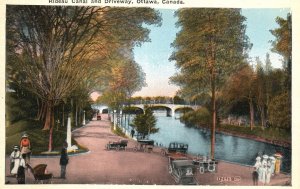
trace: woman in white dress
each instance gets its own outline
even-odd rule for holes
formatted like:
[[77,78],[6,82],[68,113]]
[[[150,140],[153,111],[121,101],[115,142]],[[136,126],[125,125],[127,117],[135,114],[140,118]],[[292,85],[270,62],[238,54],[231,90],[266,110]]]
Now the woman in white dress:
[[261,168],[260,170],[261,166],[261,158],[258,156],[256,159],[256,164],[255,162],[254,169],[255,167],[253,174],[252,172],[253,180],[253,184],[256,185],[258,184],[258,180],[261,173],[260,172]]
[[11,171],[11,175],[16,175],[19,167],[21,158],[20,159],[21,155],[19,155],[19,158],[14,159],[14,166]]
[[261,169],[261,175],[260,180],[264,185],[266,182],[267,167],[267,161],[268,157],[267,155],[263,155],[263,157]]
[[19,149],[20,148],[16,145],[15,144],[14,149],[10,156],[10,172],[11,172],[14,166],[16,158],[17,159],[19,159],[20,154],[21,156]]
[[271,167],[272,163],[270,159],[267,160],[266,175],[266,179],[265,183],[268,184],[270,183],[271,175]]
[[273,176],[275,172],[275,161],[276,161],[275,157],[271,156],[272,157],[269,157],[270,162],[271,160],[271,166],[270,171],[271,169],[271,175]]

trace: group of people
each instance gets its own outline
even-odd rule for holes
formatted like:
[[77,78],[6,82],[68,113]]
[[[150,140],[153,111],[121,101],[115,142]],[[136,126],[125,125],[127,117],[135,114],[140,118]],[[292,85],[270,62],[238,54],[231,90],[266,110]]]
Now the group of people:
[[[31,168],[29,164],[30,162],[31,146],[30,141],[27,134],[23,134],[20,141],[20,145],[16,145],[13,147],[13,151],[10,155],[10,173],[12,176],[16,176],[18,184],[25,184],[25,171],[27,168]],[[67,142],[64,142],[61,152],[60,160],[61,172],[61,178],[65,178],[66,176],[66,167],[69,161],[67,150],[68,145]]]
[[19,146],[17,145],[14,146],[13,151],[10,156],[10,171],[11,175],[15,176],[16,174],[17,178],[18,184],[25,184],[25,170],[30,161],[31,147],[30,141],[27,134],[23,134],[21,140],[20,139],[20,144]]
[[272,176],[274,175],[275,171],[275,164],[276,160],[273,156],[263,155],[262,157],[258,156],[256,159],[256,162],[254,166],[253,179],[254,185],[258,185],[258,182],[260,182],[265,185],[266,184],[270,183],[271,177]]

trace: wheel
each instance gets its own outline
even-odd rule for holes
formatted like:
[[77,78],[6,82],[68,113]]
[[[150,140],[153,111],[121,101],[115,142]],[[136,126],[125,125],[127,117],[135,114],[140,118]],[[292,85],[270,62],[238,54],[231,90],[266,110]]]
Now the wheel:
[[211,164],[209,164],[208,167],[208,171],[211,172],[215,172],[215,163]]
[[183,173],[181,169],[178,169],[178,175],[181,177]]
[[172,172],[172,167],[169,163],[168,167],[168,171],[170,175]]
[[200,167],[199,169],[199,173],[202,174],[204,174],[205,170],[204,167]]

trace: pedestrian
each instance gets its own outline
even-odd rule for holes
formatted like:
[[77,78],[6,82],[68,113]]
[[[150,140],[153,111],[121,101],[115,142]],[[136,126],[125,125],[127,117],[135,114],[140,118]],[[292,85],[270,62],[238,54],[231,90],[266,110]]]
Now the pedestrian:
[[133,137],[135,133],[134,129],[132,129],[131,132],[131,136],[133,139]]
[[[12,171],[15,165],[16,159],[19,159],[20,155],[21,155],[19,149],[19,148],[16,144],[13,149],[13,151],[10,156],[10,172],[12,175]],[[13,175],[16,174],[15,172]]]
[[276,159],[272,156],[268,158],[271,160],[271,166],[270,170],[271,172],[271,176],[274,176],[275,170],[275,165]]
[[20,148],[21,154],[25,154],[25,162],[28,163],[30,162],[31,146],[31,144],[27,134],[25,132],[22,136],[20,143]]
[[260,179],[261,177],[260,181],[265,185],[266,184],[267,176],[267,161],[268,157],[267,155],[263,155],[263,157],[261,169],[261,175]]
[[271,172],[272,160],[270,159],[267,160],[266,176],[266,184],[269,184],[270,182],[271,177],[272,173]]
[[259,156],[256,158],[256,162],[254,166],[254,170],[252,174],[253,183],[254,185],[258,185],[258,180],[260,176],[261,172],[260,174],[261,170],[261,159]]
[[257,171],[255,169],[257,168],[254,168],[254,172],[253,170],[252,175],[253,185],[258,185],[258,181],[259,175]]
[[67,149],[66,149],[67,147],[66,142],[65,142],[62,148],[61,153],[60,161],[61,171],[61,175],[60,177],[64,179],[66,178],[66,167],[68,163],[69,159],[67,153]]
[[17,178],[18,184],[25,184],[25,172],[26,164],[25,160],[26,156],[27,155],[23,154],[20,157],[19,165],[18,167],[17,174]]

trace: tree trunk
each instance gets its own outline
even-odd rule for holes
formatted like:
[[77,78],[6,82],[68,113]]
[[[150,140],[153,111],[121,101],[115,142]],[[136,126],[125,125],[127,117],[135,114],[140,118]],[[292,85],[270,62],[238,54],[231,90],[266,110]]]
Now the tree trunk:
[[40,102],[42,103],[38,103],[38,110],[39,108],[37,115],[37,120],[43,121],[45,117],[46,109],[47,107],[45,102]]
[[74,101],[75,100],[71,99],[71,127],[75,126],[74,125]]
[[79,116],[78,120],[79,119],[80,126],[82,126],[82,120],[83,122],[82,115],[82,110],[83,109],[79,108],[79,113],[80,111],[78,118]]
[[36,116],[36,120],[39,120],[40,119],[41,105],[38,98],[36,98],[37,103],[37,107],[38,111]]
[[261,121],[261,126],[263,130],[265,127],[265,110],[263,106],[260,111]]
[[54,119],[54,109],[52,106],[51,110],[51,114],[50,117],[51,115],[50,121],[50,125],[49,138],[48,151],[51,152],[53,147],[52,145],[53,143],[53,135]]
[[129,112],[128,116],[128,120],[127,121],[129,126],[130,124],[130,118],[131,114]]
[[253,130],[254,122],[254,112],[253,101],[251,97],[249,100],[250,114],[250,129]]
[[46,110],[46,116],[44,125],[43,130],[49,130],[51,126],[51,119],[52,109],[53,111],[52,106],[53,106],[51,102],[47,102],[46,104],[45,102]]
[[75,115],[75,125],[77,128],[78,124],[78,106],[76,102],[75,108],[75,112],[76,110]]
[[215,76],[214,69],[211,74],[212,74],[211,82],[212,96],[211,100],[212,112],[212,118],[211,135],[211,159],[214,159],[215,145],[215,135],[216,119],[216,107],[215,90]]
[[64,127],[65,119],[64,113],[65,115],[64,108],[64,104],[63,102],[63,107],[62,120],[62,127]]

